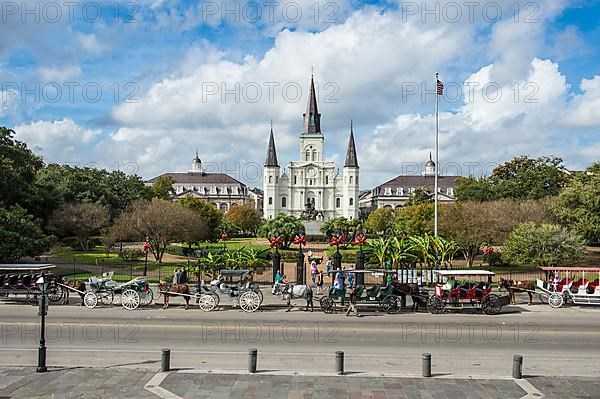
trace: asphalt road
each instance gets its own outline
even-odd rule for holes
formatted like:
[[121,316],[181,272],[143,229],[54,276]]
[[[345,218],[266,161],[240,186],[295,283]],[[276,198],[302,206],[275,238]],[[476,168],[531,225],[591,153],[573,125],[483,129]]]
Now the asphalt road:
[[[346,355],[346,370],[366,373],[409,376],[421,374],[421,352],[432,352],[433,372],[438,375],[510,377],[513,354],[524,354],[524,374],[532,375],[600,376],[600,307],[572,307],[554,310],[545,305],[506,307],[501,315],[489,316],[464,312],[438,315],[406,312],[394,315],[363,311],[363,317],[347,317],[342,313],[329,315],[316,310],[313,314],[297,308],[288,313],[281,309],[261,310],[255,313],[245,313],[236,309],[216,311],[206,313],[194,308],[186,310],[178,306],[163,310],[158,306],[152,305],[131,312],[119,307],[89,309],[76,306],[50,306],[47,322],[48,365],[56,366],[112,366],[158,369],[161,348],[172,349],[172,367],[229,372],[246,369],[248,348],[255,347],[259,352],[258,369],[306,374],[334,370],[334,351],[343,350]],[[39,342],[39,319],[36,306],[0,303],[0,366],[33,365],[37,362],[37,346]]]

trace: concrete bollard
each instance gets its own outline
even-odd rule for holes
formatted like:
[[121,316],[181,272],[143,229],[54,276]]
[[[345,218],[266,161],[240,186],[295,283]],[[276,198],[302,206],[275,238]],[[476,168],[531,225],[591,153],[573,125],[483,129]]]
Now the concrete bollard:
[[160,368],[161,372],[165,372],[170,371],[170,349],[164,348],[166,349],[162,349],[161,354],[161,364]]
[[251,373],[256,373],[257,369],[257,349],[255,348],[250,348],[248,354],[249,354],[248,363],[248,371]]
[[425,377],[430,377],[432,376],[431,369],[431,353],[422,353],[422,376]]
[[335,354],[335,368],[337,375],[343,375],[344,373],[344,352],[342,351],[336,351]]
[[512,377],[516,379],[520,379],[522,378],[522,374],[523,356],[521,355],[513,355]]

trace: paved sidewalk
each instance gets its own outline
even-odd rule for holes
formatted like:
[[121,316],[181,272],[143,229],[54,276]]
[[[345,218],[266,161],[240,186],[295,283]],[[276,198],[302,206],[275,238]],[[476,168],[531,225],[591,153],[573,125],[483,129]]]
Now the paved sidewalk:
[[359,375],[335,376],[277,375],[262,372],[252,375],[246,373],[232,374],[204,373],[189,369],[164,373],[140,369],[118,368],[80,368],[52,369],[47,373],[35,373],[33,368],[1,368],[0,373],[0,398],[172,398],[295,398],[310,399],[325,398],[372,399],[381,398],[484,399],[503,398],[600,398],[600,382],[592,378],[532,377],[523,380],[501,379],[463,379],[438,377],[432,378],[368,377]]

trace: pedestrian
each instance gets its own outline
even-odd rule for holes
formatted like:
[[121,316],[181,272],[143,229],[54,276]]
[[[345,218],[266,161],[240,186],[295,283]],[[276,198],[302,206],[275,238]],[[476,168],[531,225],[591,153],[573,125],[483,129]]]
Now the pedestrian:
[[186,284],[187,282],[187,271],[184,267],[184,269],[181,269],[181,270],[178,281],[179,281],[180,284]]
[[275,280],[275,284],[280,283],[280,282],[282,278],[282,276],[279,270],[276,271]]
[[316,276],[318,272],[317,265],[315,260],[312,260],[311,265],[311,278],[313,286],[315,285],[316,277]]
[[352,273],[346,273],[347,275],[348,282],[348,286],[349,288],[353,288],[354,286],[354,274]]
[[322,292],[324,281],[324,277],[323,272],[324,271],[320,270],[317,277],[317,294],[321,294]]
[[284,284],[288,284],[288,280],[286,275],[284,274],[281,278],[281,282]]
[[355,316],[360,317],[360,315],[357,309],[356,304],[357,299],[356,296],[357,291],[356,288],[352,288],[354,289],[351,289],[349,295],[350,299],[349,306],[346,313],[346,316],[349,316],[350,312],[354,312]]
[[312,259],[313,253],[311,249],[309,249],[307,254],[308,256],[308,260],[310,261]]
[[174,269],[173,282],[174,285],[179,283],[179,269]]

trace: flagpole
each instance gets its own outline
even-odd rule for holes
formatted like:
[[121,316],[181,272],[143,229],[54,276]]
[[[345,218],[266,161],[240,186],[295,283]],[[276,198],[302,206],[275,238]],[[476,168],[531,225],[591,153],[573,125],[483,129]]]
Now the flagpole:
[[438,235],[438,179],[439,157],[438,135],[439,127],[439,105],[438,82],[438,73],[436,73],[435,89],[436,107],[436,121],[435,144],[435,164],[434,187],[434,236],[437,237]]

